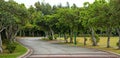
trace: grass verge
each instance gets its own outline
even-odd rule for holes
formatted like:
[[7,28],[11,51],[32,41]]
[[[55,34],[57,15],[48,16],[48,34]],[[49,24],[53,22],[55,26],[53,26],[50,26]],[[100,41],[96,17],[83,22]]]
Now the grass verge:
[[17,44],[16,50],[12,53],[10,53],[12,54],[8,53],[8,51],[4,49],[4,51],[1,55],[0,53],[0,58],[16,58],[21,55],[27,52],[27,49],[19,43],[17,42],[14,43]]
[[[100,42],[99,40],[98,46],[92,46],[92,44],[90,40],[90,37],[87,37],[87,44],[88,45],[84,46],[84,38],[82,37],[77,37],[77,45],[71,44],[72,43],[68,43],[66,44],[72,46],[77,46],[81,47],[90,48],[101,50],[112,52],[120,54],[120,50],[118,50],[116,44],[118,41],[118,37],[111,37],[110,41],[110,45],[111,47],[110,48],[106,48],[107,43],[106,45],[107,41],[107,37],[100,37]],[[65,44],[67,43],[64,43],[63,41],[58,44]],[[65,40],[62,38],[58,39],[61,40]],[[68,41],[69,41],[69,40],[68,39]]]

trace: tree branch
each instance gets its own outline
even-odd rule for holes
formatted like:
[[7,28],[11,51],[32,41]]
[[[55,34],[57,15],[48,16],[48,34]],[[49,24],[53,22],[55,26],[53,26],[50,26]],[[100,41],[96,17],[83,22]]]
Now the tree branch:
[[0,31],[1,32],[5,29],[7,28],[5,27],[3,27]]

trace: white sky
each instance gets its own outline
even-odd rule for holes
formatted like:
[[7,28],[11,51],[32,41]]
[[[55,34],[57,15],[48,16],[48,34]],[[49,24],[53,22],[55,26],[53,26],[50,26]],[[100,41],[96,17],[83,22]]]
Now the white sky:
[[[91,3],[95,1],[93,0],[13,0],[21,4],[22,3],[24,3],[25,4],[27,8],[31,5],[34,5],[34,3],[39,1],[40,2],[44,1],[44,2],[48,3],[53,6],[54,5],[59,5],[61,3],[64,7],[66,4],[66,2],[69,2],[70,5],[73,5],[74,2],[78,7],[82,7],[84,2],[90,2]],[[4,0],[7,1],[9,0]]]

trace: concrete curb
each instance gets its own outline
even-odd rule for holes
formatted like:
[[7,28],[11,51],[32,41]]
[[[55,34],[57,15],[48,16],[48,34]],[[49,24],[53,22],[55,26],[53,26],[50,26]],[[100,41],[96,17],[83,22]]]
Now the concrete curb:
[[[92,48],[87,48],[90,49],[96,50],[108,53],[113,54],[119,57],[120,57],[120,54],[113,52],[100,49]],[[82,47],[85,48],[87,47]]]
[[120,54],[113,52],[104,50],[98,49],[99,50],[105,52],[116,55],[120,57]]
[[25,58],[29,56],[33,53],[33,50],[31,48],[27,47],[24,45],[23,45],[24,44],[18,41],[20,40],[16,39],[18,43],[19,43],[25,47],[27,50],[28,51],[24,54],[17,57],[18,58]]
[[25,58],[29,56],[30,54],[31,56],[31,49],[28,49],[27,47],[27,52],[24,54],[16,58]]

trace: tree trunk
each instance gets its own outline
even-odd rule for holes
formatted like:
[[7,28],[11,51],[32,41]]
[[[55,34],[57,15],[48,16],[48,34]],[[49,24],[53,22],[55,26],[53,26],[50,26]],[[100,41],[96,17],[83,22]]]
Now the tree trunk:
[[117,30],[119,36],[118,45],[118,49],[120,49],[120,29],[118,27]]
[[68,35],[64,34],[64,39],[66,43],[68,43],[67,36]]
[[107,48],[110,48],[110,32],[111,34],[110,29],[109,27],[107,30],[107,37],[108,35],[107,44]]
[[70,34],[70,43],[73,43],[73,33],[71,29]]
[[45,37],[48,38],[48,36],[49,36],[47,31],[45,31]]
[[84,38],[84,47],[86,44],[87,39],[85,35],[85,34],[83,34]]
[[21,32],[22,34],[21,29],[19,34],[20,38],[22,36]]
[[25,35],[25,33],[23,29],[23,38]]
[[52,33],[52,38],[55,39],[54,34],[54,32],[50,26],[51,35]]
[[6,33],[7,41],[8,39],[10,43],[11,41],[11,43],[15,41],[15,37],[16,37],[19,31],[19,27],[18,26],[14,26],[14,28],[11,24],[7,29],[6,27],[6,31],[5,29]]
[[7,31],[5,31],[6,37],[7,39],[7,41],[9,37]]
[[77,32],[74,32],[74,43],[76,46],[77,42],[76,38],[77,36]]
[[34,38],[34,31],[32,31],[32,35]]
[[7,29],[6,27],[6,36],[8,41],[9,39],[9,42],[12,42],[12,38],[13,34],[14,33],[12,27],[14,26],[10,25]]
[[3,51],[2,47],[2,43],[1,32],[0,33],[0,50],[1,54]]
[[6,27],[2,27],[4,28],[1,28],[0,33],[0,53],[3,53],[2,42],[1,32],[5,29],[6,29]]
[[19,31],[19,29],[13,34],[12,38],[15,43],[16,39],[15,37],[17,36],[17,35]]
[[31,36],[31,30],[27,31],[29,32],[29,35],[27,36]]
[[39,34],[38,31],[36,36],[39,37]]
[[31,34],[30,37],[32,37],[32,31],[29,33]]
[[95,37],[95,33],[93,28],[91,28],[92,34],[92,40],[93,44],[91,45],[96,46],[97,46],[96,38]]
[[102,31],[100,31],[100,36],[104,36],[102,34]]
[[59,38],[61,38],[61,33],[59,33]]

